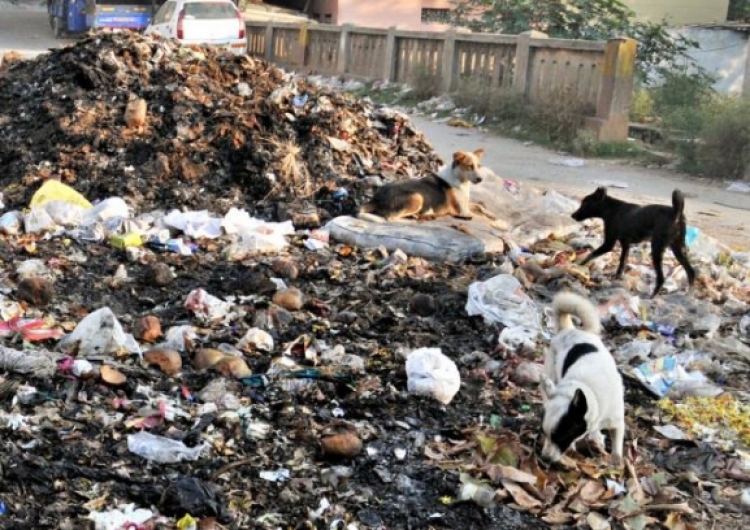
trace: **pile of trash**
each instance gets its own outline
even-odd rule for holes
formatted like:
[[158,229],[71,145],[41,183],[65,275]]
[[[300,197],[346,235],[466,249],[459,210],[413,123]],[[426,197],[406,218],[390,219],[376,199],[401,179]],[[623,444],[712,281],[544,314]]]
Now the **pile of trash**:
[[296,77],[260,60],[196,47],[179,47],[176,42],[131,34],[101,33],[28,61],[11,62],[0,77],[0,181],[7,207],[26,207],[39,183],[52,178],[68,184],[93,201],[115,195],[126,199],[131,207],[142,212],[162,208],[208,209],[224,215],[231,207],[247,208],[269,220],[286,220],[295,212],[323,218],[352,211],[356,199],[385,181],[434,170],[441,160],[404,115]]
[[[0,202],[0,410],[0,526],[61,529],[324,528],[354,530],[409,527],[484,528],[672,528],[739,527],[750,504],[750,408],[747,395],[750,354],[750,254],[735,252],[690,226],[687,244],[702,281],[687,295],[683,269],[665,255],[665,295],[648,299],[653,277],[647,244],[633,249],[623,281],[614,280],[615,254],[581,267],[577,259],[600,242],[601,226],[594,222],[564,224],[576,202],[553,191],[544,194],[506,178],[495,200],[507,215],[494,229],[507,243],[505,253],[479,254],[450,263],[337,239],[320,221],[335,209],[295,210],[306,203],[340,204],[377,179],[400,178],[439,162],[427,144],[402,116],[296,80],[262,62],[130,35],[99,35],[0,73],[0,163],[7,165]],[[564,287],[585,294],[598,305],[608,344],[625,378],[628,406],[625,470],[611,469],[603,456],[581,447],[556,468],[538,462],[541,356],[552,333],[548,302]],[[289,158],[284,141],[294,142],[301,150]]]

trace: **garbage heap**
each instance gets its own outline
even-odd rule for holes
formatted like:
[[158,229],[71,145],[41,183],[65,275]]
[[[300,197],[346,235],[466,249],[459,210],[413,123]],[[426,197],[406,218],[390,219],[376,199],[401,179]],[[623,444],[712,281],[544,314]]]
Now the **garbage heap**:
[[[233,206],[246,206],[269,219],[284,219],[296,206],[322,206],[321,217],[349,212],[368,185],[437,168],[440,160],[423,136],[401,114],[298,79],[263,61],[201,48],[178,47],[176,42],[130,34],[102,33],[29,61],[10,62],[0,76],[0,183],[9,209],[27,205],[38,182],[55,177],[93,200],[113,196],[124,197],[137,211],[182,207],[225,213]],[[138,108],[139,100],[145,101],[145,116],[133,120],[129,113]],[[279,200],[286,206],[278,211]]]

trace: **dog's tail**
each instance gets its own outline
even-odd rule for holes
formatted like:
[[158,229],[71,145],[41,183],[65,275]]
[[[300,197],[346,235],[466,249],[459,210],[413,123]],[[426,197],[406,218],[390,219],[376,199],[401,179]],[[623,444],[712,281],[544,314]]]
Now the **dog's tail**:
[[674,189],[672,196],[672,201],[673,209],[675,213],[675,217],[681,217],[684,213],[685,199],[683,193],[678,189]]
[[573,328],[574,326],[571,316],[577,316],[581,321],[583,330],[597,335],[601,335],[601,324],[597,309],[590,301],[572,292],[563,292],[556,295],[552,305],[559,330]]

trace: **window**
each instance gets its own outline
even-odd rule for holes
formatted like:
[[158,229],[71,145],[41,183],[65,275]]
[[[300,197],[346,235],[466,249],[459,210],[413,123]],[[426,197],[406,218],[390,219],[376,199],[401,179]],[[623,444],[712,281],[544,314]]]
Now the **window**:
[[190,2],[185,4],[185,18],[208,19],[228,19],[237,17],[235,5],[229,2]]
[[441,23],[445,24],[449,23],[450,13],[450,8],[421,8],[421,23]]

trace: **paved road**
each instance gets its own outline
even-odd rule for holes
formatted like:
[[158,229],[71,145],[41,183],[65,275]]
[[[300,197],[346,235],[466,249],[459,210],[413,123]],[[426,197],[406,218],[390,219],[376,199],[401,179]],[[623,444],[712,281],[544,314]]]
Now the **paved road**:
[[750,193],[728,192],[726,182],[710,182],[673,171],[647,168],[599,159],[586,160],[584,167],[570,167],[553,164],[551,160],[569,158],[541,147],[475,130],[458,129],[417,116],[412,116],[413,122],[424,132],[431,143],[444,159],[457,149],[473,150],[481,147],[485,149],[484,163],[502,177],[556,190],[580,197],[594,190],[598,183],[608,182],[628,186],[624,188],[614,187],[610,189],[611,196],[642,203],[670,203],[672,190],[678,186],[686,195],[686,213],[689,223],[699,227],[714,237],[743,250],[750,250]]
[[15,50],[26,56],[34,56],[51,48],[62,46],[67,42],[55,39],[52,33],[46,12],[46,3],[42,4],[37,0],[19,0],[17,5],[4,0],[0,0],[0,56],[10,50]]
[[[627,184],[628,188],[611,190],[613,195],[628,200],[669,203],[673,187],[680,187],[688,197],[686,210],[690,223],[700,227],[711,235],[740,248],[750,248],[750,193],[731,193],[726,191],[726,183],[711,183],[664,170],[653,170],[601,160],[587,161],[584,167],[567,167],[550,164],[550,159],[561,157],[557,154],[537,146],[526,146],[522,143],[473,130],[456,129],[443,124],[434,123],[424,118],[415,117],[414,121],[425,133],[436,149],[446,159],[455,149],[471,149],[482,147],[486,149],[485,163],[501,176],[541,186],[547,186],[579,196],[592,191],[596,185],[595,181],[608,181]],[[50,48],[61,46],[72,41],[60,41],[53,37],[43,4],[38,0],[18,0],[20,5],[13,5],[7,0],[0,0],[0,54],[13,49],[30,56],[45,52]]]

